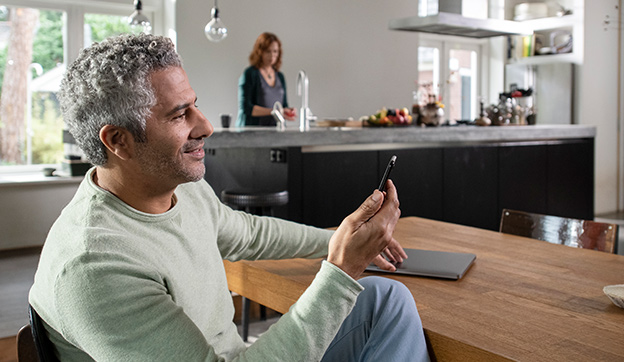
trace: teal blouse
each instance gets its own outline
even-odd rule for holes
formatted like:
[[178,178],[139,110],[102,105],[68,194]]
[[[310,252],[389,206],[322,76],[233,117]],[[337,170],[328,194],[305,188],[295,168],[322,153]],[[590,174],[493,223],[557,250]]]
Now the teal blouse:
[[[253,125],[259,125],[259,117],[253,117],[251,114],[254,105],[258,105],[258,101],[261,85],[261,75],[259,69],[254,66],[249,66],[239,78],[238,105],[238,113],[236,125],[237,127],[241,127]],[[284,76],[281,72],[276,72],[284,89],[284,95],[282,103],[283,107],[288,107],[286,87],[286,84]]]

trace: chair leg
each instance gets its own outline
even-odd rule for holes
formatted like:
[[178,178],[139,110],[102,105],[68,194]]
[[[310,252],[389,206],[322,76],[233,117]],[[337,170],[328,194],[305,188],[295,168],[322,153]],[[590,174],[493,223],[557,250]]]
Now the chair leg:
[[242,307],[243,305],[242,312],[241,320],[242,324],[242,338],[244,342],[247,342],[248,338],[249,329],[250,309],[250,301],[247,297],[242,297]]
[[260,319],[263,321],[267,320],[266,319],[266,307],[264,305],[260,305]]

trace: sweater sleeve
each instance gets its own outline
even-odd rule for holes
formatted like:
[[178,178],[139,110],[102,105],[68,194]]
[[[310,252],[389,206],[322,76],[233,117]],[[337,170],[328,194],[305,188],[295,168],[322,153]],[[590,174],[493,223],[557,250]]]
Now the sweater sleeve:
[[57,309],[61,323],[61,332],[68,341],[87,353],[96,361],[174,361],[223,361],[208,343],[199,329],[167,292],[166,283],[157,272],[152,272],[126,256],[107,253],[89,253],[69,262],[64,269],[57,277],[55,284],[54,303]]
[[[123,255],[91,253],[69,262],[56,280],[54,300],[61,322],[61,331],[67,340],[98,361],[226,361],[224,357],[218,355],[195,324],[175,302],[167,292],[166,283],[159,274]],[[363,287],[330,263],[324,262],[317,276],[295,305],[250,348],[241,350],[229,360],[236,361],[290,361],[319,360],[352,308]]]
[[223,258],[232,261],[244,259],[249,260],[270,259],[305,258],[319,258],[327,255],[329,240],[333,234],[333,230],[326,230],[272,217],[262,217],[245,213],[240,211],[235,211],[220,203],[218,234],[218,246]]
[[321,268],[312,283],[293,306],[265,333],[250,347],[238,356],[237,361],[255,361],[258,356],[261,360],[282,361],[320,361],[325,351],[334,338],[342,324],[351,311],[359,294],[363,290],[362,286],[337,267],[327,261],[323,261]]

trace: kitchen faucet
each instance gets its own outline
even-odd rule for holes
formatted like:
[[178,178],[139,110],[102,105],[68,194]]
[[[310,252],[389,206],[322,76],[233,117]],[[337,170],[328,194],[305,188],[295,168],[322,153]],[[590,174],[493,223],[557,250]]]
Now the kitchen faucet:
[[300,131],[305,131],[309,130],[310,124],[309,125],[310,120],[316,120],[317,117],[314,116],[309,108],[308,97],[309,93],[309,81],[307,76],[304,70],[300,70],[298,74],[297,81],[297,94],[302,97],[302,99],[299,117],[299,125]]

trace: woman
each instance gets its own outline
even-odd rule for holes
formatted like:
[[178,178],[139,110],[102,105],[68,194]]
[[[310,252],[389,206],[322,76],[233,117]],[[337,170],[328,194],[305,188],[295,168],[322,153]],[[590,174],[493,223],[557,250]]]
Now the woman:
[[284,109],[283,115],[286,120],[295,120],[295,112],[294,108],[288,108],[285,78],[280,71],[282,50],[280,41],[277,36],[271,33],[265,32],[258,37],[249,58],[250,66],[244,71],[239,80],[239,109],[237,121],[237,127],[250,126],[275,126],[276,122],[271,113],[274,104],[277,100],[283,105]]

